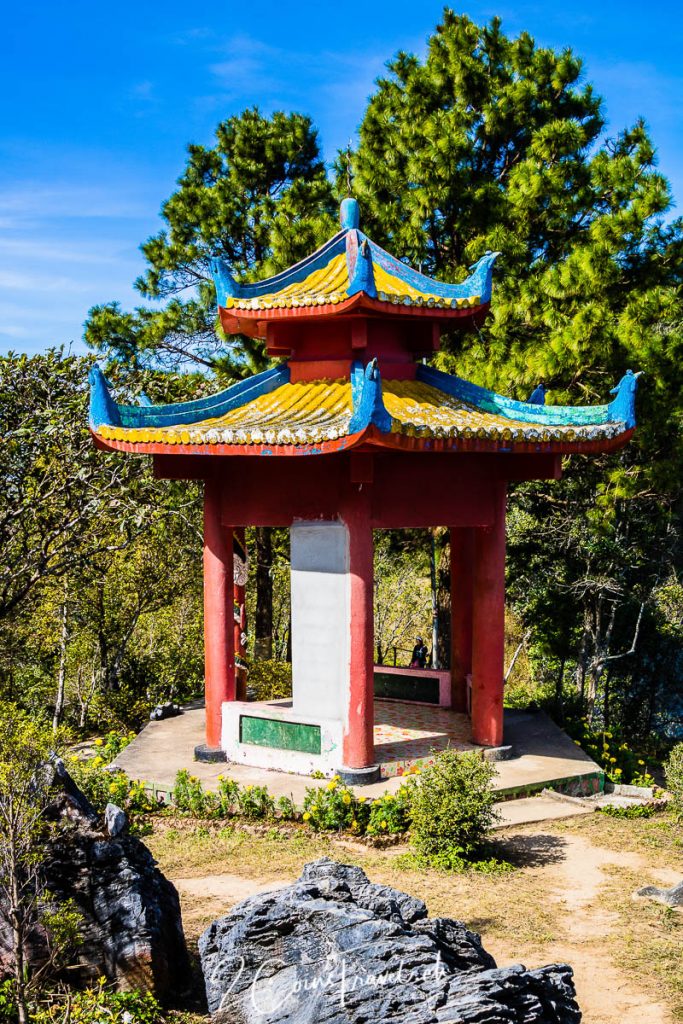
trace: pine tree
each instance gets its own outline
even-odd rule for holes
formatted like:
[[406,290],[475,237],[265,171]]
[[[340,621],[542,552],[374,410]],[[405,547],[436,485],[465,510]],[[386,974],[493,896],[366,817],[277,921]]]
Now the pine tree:
[[485,249],[499,250],[491,315],[479,331],[442,338],[441,367],[523,400],[541,379],[554,403],[601,403],[628,366],[645,371],[638,404],[639,430],[623,455],[595,460],[571,459],[561,483],[517,487],[510,508],[509,590],[526,623],[534,626],[533,646],[539,670],[560,693],[559,672],[569,661],[577,684],[597,715],[616,714],[646,733],[677,687],[683,695],[680,616],[683,603],[680,506],[683,457],[682,301],[683,221],[664,221],[672,199],[666,178],[657,169],[654,145],[642,120],[607,139],[602,101],[583,77],[582,61],[573,53],[538,47],[528,33],[506,38],[497,17],[484,27],[447,9],[429,43],[425,60],[399,52],[377,84],[360,127],[360,143],[352,158],[354,191],[361,203],[365,230],[399,256],[444,280],[460,280]]
[[84,336],[91,347],[125,363],[175,367],[194,365],[235,377],[264,368],[265,360],[261,344],[245,337],[226,339],[217,323],[215,293],[209,267],[211,257],[221,256],[237,279],[255,279],[282,270],[314,249],[335,231],[332,191],[319,150],[317,134],[308,116],[278,112],[267,119],[254,107],[217,125],[215,147],[190,144],[188,159],[177,188],[161,208],[166,227],[141,245],[148,269],[134,284],[144,298],[162,304],[124,312],[116,301],[90,309]]

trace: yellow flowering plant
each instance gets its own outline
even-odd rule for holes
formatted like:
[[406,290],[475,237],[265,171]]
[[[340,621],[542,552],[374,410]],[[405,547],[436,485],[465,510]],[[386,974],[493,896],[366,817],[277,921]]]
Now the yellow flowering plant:
[[634,750],[626,739],[615,730],[611,729],[603,730],[596,728],[585,717],[580,719],[570,719],[565,722],[565,729],[574,740],[605,772],[610,781],[616,784],[621,783],[652,787],[654,780],[648,768],[658,765],[657,757],[649,758],[641,752]]

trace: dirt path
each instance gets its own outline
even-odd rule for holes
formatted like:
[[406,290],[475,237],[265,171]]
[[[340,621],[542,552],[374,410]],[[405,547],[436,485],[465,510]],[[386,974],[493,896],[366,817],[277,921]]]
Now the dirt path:
[[[583,1012],[585,1024],[668,1024],[672,1018],[665,1005],[652,999],[631,983],[627,975],[612,963],[606,939],[619,920],[619,914],[608,912],[597,904],[605,879],[604,869],[611,866],[646,872],[668,885],[677,879],[674,871],[656,871],[648,867],[646,859],[638,854],[613,851],[597,847],[582,837],[566,836],[565,857],[560,863],[548,867],[544,872],[549,898],[556,903],[562,931],[567,938],[544,948],[544,962],[569,962],[574,970],[578,1000]],[[504,949],[494,947],[498,944],[484,942],[502,966],[508,963]]]
[[[606,881],[606,870],[615,867],[637,872],[666,885],[677,880],[676,872],[652,869],[641,854],[615,851],[596,846],[584,837],[567,835],[564,839],[563,856],[541,868],[538,884],[556,906],[558,933],[562,938],[544,945],[542,958],[529,956],[525,962],[531,967],[553,962],[569,962],[574,969],[579,1003],[583,1011],[585,1024],[671,1024],[672,1016],[663,1003],[655,1002],[630,979],[627,973],[613,963],[609,946],[609,936],[619,923],[619,915],[605,910],[600,904],[600,895]],[[281,887],[292,879],[263,880],[222,873],[197,877],[173,879],[180,893],[186,932],[196,935],[211,920],[223,914],[247,896]],[[502,967],[512,962],[504,940],[487,935],[484,930],[484,943]],[[412,889],[419,896],[419,883]]]

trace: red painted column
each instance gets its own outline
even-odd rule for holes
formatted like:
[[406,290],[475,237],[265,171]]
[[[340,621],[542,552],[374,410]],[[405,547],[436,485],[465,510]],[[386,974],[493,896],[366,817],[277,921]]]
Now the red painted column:
[[344,735],[343,767],[359,769],[375,765],[374,744],[374,639],[373,586],[374,580],[373,557],[373,540],[370,516],[370,501],[369,488],[359,491],[344,510],[343,519],[349,531],[350,610],[350,686],[347,728]]
[[221,707],[223,702],[235,699],[233,604],[233,561],[232,530],[221,524],[221,482],[210,478],[205,483],[204,508],[204,613],[206,744],[211,749],[219,749],[221,737]]
[[450,527],[451,612],[451,659],[452,705],[454,711],[467,712],[467,676],[472,672],[472,632],[474,553],[474,532],[472,528]]
[[490,746],[500,746],[503,741],[504,620],[505,612],[505,540],[506,484],[502,482],[494,484],[493,499],[494,522],[491,527],[477,529],[475,538],[472,667],[472,733],[475,743]]

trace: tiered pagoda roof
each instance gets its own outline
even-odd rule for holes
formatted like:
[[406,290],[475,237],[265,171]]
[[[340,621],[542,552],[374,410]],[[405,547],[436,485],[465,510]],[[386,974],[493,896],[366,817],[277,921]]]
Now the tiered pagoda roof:
[[[271,350],[290,355],[289,361],[241,382],[210,398],[166,406],[128,406],[115,404],[100,369],[92,370],[90,424],[99,447],[144,453],[216,455],[312,455],[358,448],[560,454],[614,450],[627,442],[635,425],[634,407],[637,376],[627,371],[609,404],[590,407],[564,407],[515,401],[416,361],[416,355],[427,348],[424,329],[413,317],[432,317],[431,338],[452,318],[464,325],[485,315],[491,296],[491,272],[496,253],[485,253],[465,282],[453,285],[431,280],[392,257],[359,231],[355,200],[342,203],[342,231],[309,258],[273,278],[254,284],[237,285],[219,260],[214,265],[219,312],[226,330],[271,338]],[[275,321],[290,321],[277,328]]]
[[258,337],[266,337],[268,323],[295,318],[300,320],[362,312],[389,315],[395,314],[398,305],[402,316],[470,321],[483,319],[490,303],[493,265],[498,253],[486,252],[472,269],[472,274],[461,284],[447,284],[428,277],[396,259],[366,236],[359,228],[358,203],[354,200],[344,200],[341,206],[341,231],[313,254],[281,273],[257,283],[237,284],[220,258],[213,260],[212,265],[222,323],[227,333],[241,333]]

